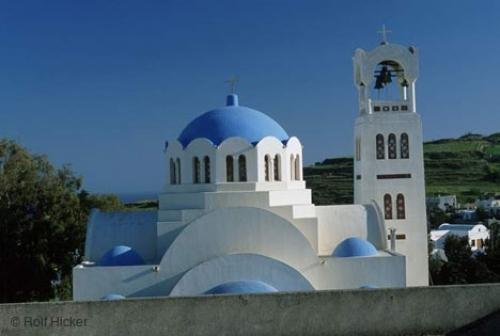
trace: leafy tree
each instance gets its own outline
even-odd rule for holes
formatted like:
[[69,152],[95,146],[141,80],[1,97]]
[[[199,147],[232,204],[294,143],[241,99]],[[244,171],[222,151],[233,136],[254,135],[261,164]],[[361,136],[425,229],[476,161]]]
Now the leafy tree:
[[485,208],[479,207],[478,207],[475,212],[477,220],[480,221],[484,222],[488,220],[490,216],[489,212],[484,209]]
[[451,216],[436,206],[434,206],[427,209],[427,215],[429,223],[430,230],[437,229],[441,224],[445,223],[450,222],[450,220]]
[[440,262],[431,258],[429,262],[431,277],[434,281],[434,284],[444,285],[455,284],[463,284],[492,282],[496,282],[500,280],[499,274],[491,270],[489,266],[491,260],[489,255],[483,255],[473,256],[469,245],[467,237],[459,237],[451,234],[446,240],[444,248],[448,261],[446,262]]
[[79,261],[79,256],[74,253],[77,249],[82,252],[85,233],[85,228],[90,208],[95,206],[110,209],[121,205],[116,197],[110,196],[103,197],[90,195],[81,189],[82,179],[74,174],[68,165],[58,168],[53,167],[44,155],[32,155],[24,148],[10,140],[0,140],[0,157],[4,163],[0,175],[0,264],[2,268],[0,275],[0,302],[13,302],[51,299],[54,295],[51,285],[51,280],[55,279],[58,272],[62,275],[62,284],[61,293],[64,298],[70,298],[71,271],[74,264]]

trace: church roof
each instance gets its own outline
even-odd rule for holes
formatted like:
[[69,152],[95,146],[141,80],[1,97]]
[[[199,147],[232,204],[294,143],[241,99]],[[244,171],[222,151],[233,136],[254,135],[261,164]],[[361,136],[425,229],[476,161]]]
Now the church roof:
[[227,105],[207,112],[193,120],[182,132],[178,139],[185,148],[192,141],[199,138],[205,138],[211,141],[215,145],[219,145],[225,140],[231,137],[240,137],[245,139],[251,143],[256,143],[268,136],[273,136],[282,141],[285,141],[289,139],[287,132],[275,121],[265,114],[256,110],[243,106],[238,106],[238,99],[237,95],[233,94],[227,97]]

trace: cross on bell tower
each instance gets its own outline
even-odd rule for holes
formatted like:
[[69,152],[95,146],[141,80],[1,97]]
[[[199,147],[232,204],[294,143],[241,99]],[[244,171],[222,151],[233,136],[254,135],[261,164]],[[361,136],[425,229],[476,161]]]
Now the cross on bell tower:
[[388,44],[387,35],[388,33],[392,33],[392,31],[391,30],[387,30],[385,24],[382,25],[382,30],[376,32],[381,35],[382,39],[381,44]]

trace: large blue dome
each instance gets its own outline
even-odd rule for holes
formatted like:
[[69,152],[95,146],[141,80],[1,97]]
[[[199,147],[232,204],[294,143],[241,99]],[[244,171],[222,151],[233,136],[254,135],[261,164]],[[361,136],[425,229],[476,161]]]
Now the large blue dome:
[[245,280],[241,281],[236,281],[224,283],[213,288],[205,292],[204,294],[228,294],[259,293],[264,293],[275,292],[279,291],[276,288],[261,281],[251,280]]
[[377,255],[377,251],[373,244],[363,239],[356,237],[352,237],[344,240],[336,247],[332,254],[335,257],[350,257],[369,256],[373,256]]
[[134,250],[130,246],[119,245],[115,246],[106,252],[101,258],[98,263],[99,266],[122,266],[137,265],[141,265],[145,264],[143,258]]
[[275,121],[265,114],[256,110],[246,107],[238,105],[238,97],[235,95],[229,95],[227,101],[227,106],[209,111],[194,119],[182,132],[178,139],[185,148],[192,141],[199,138],[205,138],[211,141],[214,145],[218,145],[230,137],[240,137],[245,139],[251,143],[256,143],[267,136],[273,136],[282,141],[285,141],[289,139],[287,132]]

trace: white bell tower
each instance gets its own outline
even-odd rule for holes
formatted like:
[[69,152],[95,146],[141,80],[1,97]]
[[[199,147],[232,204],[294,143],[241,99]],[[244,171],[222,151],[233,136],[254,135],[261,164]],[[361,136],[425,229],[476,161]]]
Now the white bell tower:
[[387,43],[386,31],[384,26],[382,43],[372,51],[356,50],[353,59],[355,84],[359,94],[359,114],[355,123],[354,186],[354,201],[358,204],[365,204],[375,201],[380,207],[388,232],[392,228],[396,229],[396,252],[406,255],[406,277],[408,286],[417,286],[428,285],[428,254],[423,153],[421,117],[416,113],[415,94],[415,83],[418,76],[418,53],[416,48]]

